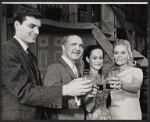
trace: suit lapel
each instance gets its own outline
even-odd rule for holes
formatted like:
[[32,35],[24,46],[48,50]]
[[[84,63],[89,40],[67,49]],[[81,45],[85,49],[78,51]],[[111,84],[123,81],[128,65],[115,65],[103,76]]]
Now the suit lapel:
[[77,78],[68,64],[61,58],[60,58],[59,62],[64,66],[66,71],[70,74],[73,79],[76,79]]
[[[41,85],[40,81],[38,79],[39,75],[38,68],[37,70],[34,62],[34,65],[32,61],[31,63],[31,61],[28,56],[28,55],[22,47],[18,41],[17,41],[14,37],[12,41],[16,44],[16,45],[19,49],[20,54],[21,52],[22,59],[23,57],[25,62],[26,60],[27,64],[29,64],[32,71],[34,75],[36,80],[36,84]],[[31,75],[31,74],[30,73],[30,75]]]

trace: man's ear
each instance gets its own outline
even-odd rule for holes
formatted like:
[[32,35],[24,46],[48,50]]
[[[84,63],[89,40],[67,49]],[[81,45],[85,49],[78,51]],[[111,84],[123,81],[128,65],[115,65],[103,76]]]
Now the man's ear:
[[19,21],[15,21],[14,24],[15,29],[18,30],[19,26],[20,26],[20,22]]
[[89,64],[89,59],[86,55],[86,60]]

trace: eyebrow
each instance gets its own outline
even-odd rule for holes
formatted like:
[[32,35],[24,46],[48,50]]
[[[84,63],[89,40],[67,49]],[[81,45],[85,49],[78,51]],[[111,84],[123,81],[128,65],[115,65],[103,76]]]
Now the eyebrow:
[[35,23],[29,23],[29,25],[34,26],[38,26],[40,28],[42,25],[39,26],[34,24]]

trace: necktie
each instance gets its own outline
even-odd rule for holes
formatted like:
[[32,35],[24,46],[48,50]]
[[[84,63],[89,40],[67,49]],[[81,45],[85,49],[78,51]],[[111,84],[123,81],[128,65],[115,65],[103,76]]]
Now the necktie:
[[29,48],[28,47],[26,51],[31,62],[33,61],[33,58],[31,52]]
[[78,78],[78,71],[75,64],[73,66],[73,71],[77,78]]
[[[78,71],[75,64],[74,63],[72,70],[73,68],[73,71],[77,78],[78,78]],[[76,95],[75,97],[75,101],[77,105],[78,108],[81,104],[81,99],[79,99]]]

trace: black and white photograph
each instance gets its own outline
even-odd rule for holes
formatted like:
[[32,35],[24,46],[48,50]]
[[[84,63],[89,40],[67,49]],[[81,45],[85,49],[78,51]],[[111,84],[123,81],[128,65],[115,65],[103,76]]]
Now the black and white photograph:
[[1,69],[2,82],[1,80],[1,120],[48,120],[149,120],[149,61],[149,28],[148,15],[150,14],[148,10],[149,2],[56,2],[10,2],[1,2]]

